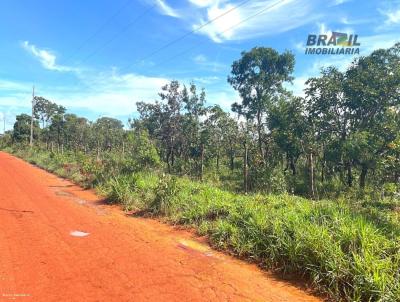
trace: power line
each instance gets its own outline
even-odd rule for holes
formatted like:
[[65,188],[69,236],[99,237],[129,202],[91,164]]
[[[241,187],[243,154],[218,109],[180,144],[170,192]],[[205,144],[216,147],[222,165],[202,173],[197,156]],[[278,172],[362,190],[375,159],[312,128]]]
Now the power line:
[[[121,34],[127,30],[138,21],[148,13],[155,7],[156,3],[153,4],[146,9],[139,15],[125,26],[119,32],[104,43],[103,43],[101,47],[96,49],[82,60],[78,63],[82,64],[84,62],[85,62],[94,56],[101,50],[103,49],[111,43]],[[76,49],[78,50],[82,48],[88,41],[92,39],[107,25],[129,4],[131,3],[131,0],[130,0],[126,2],[125,2],[123,6],[104,23],[100,28],[79,47]],[[85,86],[86,88],[91,89],[90,87],[80,81],[79,85]],[[67,60],[72,58],[74,56],[70,56]],[[77,81],[78,79],[74,80]]]
[[30,146],[32,149],[33,145],[33,133],[34,115],[35,97],[35,88],[33,85],[32,94],[32,100],[31,115],[30,132]]
[[156,4],[153,4],[153,5],[149,7],[134,19],[125,26],[119,32],[104,43],[98,48],[96,49],[82,60],[82,61],[79,62],[81,63],[85,62],[94,56],[101,50],[103,49],[111,43],[123,33],[127,31],[130,27],[136,23],[154,8]]
[[136,62],[128,66],[127,65],[127,69],[131,67],[137,63],[137,62],[145,60],[176,43],[182,40],[188,36],[199,31],[200,30],[205,27],[217,20],[223,17],[242,6],[251,1],[252,0],[246,0],[233,7],[221,14],[210,20],[198,27],[188,32],[169,42],[147,55],[143,57]]
[[75,49],[71,55],[67,57],[64,63],[68,61],[74,57],[85,45],[96,37],[107,25],[111,23],[111,21],[121,13],[128,5],[132,4],[132,0],[128,0],[112,15],[100,26],[98,28],[94,33],[87,38]]
[[[188,36],[196,32],[215,21],[237,9],[252,0],[245,0],[221,14],[210,20],[193,30],[169,42],[146,56],[148,58],[168,47],[182,40]],[[100,47],[83,59],[80,63],[82,63],[86,61],[92,57],[96,54],[102,49],[108,45],[117,38],[118,35],[126,31],[128,28],[139,20],[157,5],[155,3],[151,6],[140,15],[131,22],[124,27],[117,35],[113,37],[105,43]],[[133,64],[126,67],[126,69],[130,68]],[[90,88],[85,85],[87,88]],[[141,59],[140,61],[145,59]]]
[[[166,44],[155,51],[146,57],[151,56],[158,52],[183,39],[189,35],[194,33],[204,27],[213,22],[217,19],[225,15],[243,5],[250,0],[246,0],[241,3],[223,14],[220,15],[204,24],[200,27],[189,32]],[[280,0],[264,8],[237,23],[219,33],[222,34],[246,22],[251,19],[260,15],[268,10],[272,9],[279,4],[286,0]],[[169,62],[179,57],[193,49],[204,43],[200,42],[189,48],[173,56],[166,60],[164,60],[157,65],[159,66]],[[140,16],[137,19],[146,13],[155,6],[153,5]],[[95,89],[81,83],[84,86],[94,91]],[[132,66],[133,64],[126,67],[128,68]]]
[[[233,29],[234,28],[244,23],[253,18],[258,16],[263,13],[273,8],[279,4],[285,1],[286,0],[280,0],[267,7],[266,7],[254,14],[244,19],[219,33],[220,34],[222,34]],[[171,57],[166,60],[164,60],[158,64],[155,64],[158,66],[163,65],[179,57],[195,48],[204,43],[200,42],[185,50]]]
[[[256,17],[269,10],[275,7],[281,3],[285,1],[286,0],[280,0],[260,10],[237,23],[219,33],[222,34],[233,29],[234,28],[246,22],[251,19]],[[168,59],[161,62],[157,64],[154,65],[159,66],[160,66],[173,60],[179,57],[195,48],[204,43],[200,42],[181,52],[173,56]],[[242,4],[244,4],[243,1]]]

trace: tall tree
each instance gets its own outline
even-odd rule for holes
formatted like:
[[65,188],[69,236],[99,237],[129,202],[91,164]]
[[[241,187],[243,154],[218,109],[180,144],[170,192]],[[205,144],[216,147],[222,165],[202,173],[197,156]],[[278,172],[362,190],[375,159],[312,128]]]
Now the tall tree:
[[[16,121],[14,124],[12,137],[14,142],[28,142],[29,140],[30,134],[31,116],[30,116],[26,114],[21,114],[16,116]],[[38,122],[34,120],[33,128],[33,132],[35,139],[38,135],[39,131],[39,126]]]
[[303,111],[305,111],[303,102],[301,98],[292,97],[287,100],[282,99],[270,108],[270,112],[268,120],[268,126],[271,131],[271,134],[273,139],[281,150],[286,155],[287,163],[287,167],[291,169],[293,177],[297,174],[296,163],[302,153],[304,153],[302,139],[303,141],[307,128],[307,121]]
[[45,128],[45,125],[50,122],[53,116],[57,115],[64,114],[66,110],[63,106],[57,105],[57,104],[46,99],[40,96],[35,96],[34,101],[34,117],[42,122],[42,128]]
[[97,148],[98,150],[98,154],[103,150],[111,150],[121,142],[122,142],[123,129],[123,125],[121,121],[117,119],[108,117],[102,117],[97,119],[93,126],[93,131],[95,132]]
[[307,87],[306,92],[306,102],[310,120],[314,124],[316,131],[316,139],[322,150],[322,178],[324,178],[325,172],[325,165],[337,167],[341,170],[345,169],[347,174],[347,185],[352,187],[352,160],[348,157],[344,151],[344,147],[353,128],[351,116],[352,116],[352,110],[349,105],[349,99],[345,93],[344,88],[346,79],[344,74],[332,66],[322,70],[320,77],[310,78],[306,83]]
[[233,108],[241,112],[246,112],[249,119],[255,119],[257,125],[258,143],[259,152],[262,157],[266,155],[263,149],[263,138],[265,131],[265,118],[269,104],[275,102],[284,91],[283,83],[292,81],[292,74],[295,62],[294,55],[290,52],[286,51],[280,54],[272,48],[256,47],[248,52],[242,52],[242,57],[232,64],[231,74],[228,78],[228,82],[238,91],[242,99],[242,104],[235,104]]
[[352,151],[353,159],[360,168],[360,178],[359,183],[361,188],[364,188],[368,171],[376,168],[377,161],[388,149],[389,144],[395,139],[398,134],[387,126],[388,124],[390,108],[398,108],[400,104],[400,42],[394,46],[388,49],[382,49],[374,51],[371,55],[358,58],[346,72],[346,80],[344,88],[346,94],[349,101],[348,105],[352,113],[352,124],[354,129],[353,140],[349,149]]

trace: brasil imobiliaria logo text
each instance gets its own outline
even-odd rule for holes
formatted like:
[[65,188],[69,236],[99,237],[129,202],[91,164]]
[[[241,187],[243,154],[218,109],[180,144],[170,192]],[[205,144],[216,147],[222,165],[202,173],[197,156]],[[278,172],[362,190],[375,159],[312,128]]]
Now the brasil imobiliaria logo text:
[[360,44],[357,40],[358,40],[358,35],[336,32],[332,32],[331,36],[323,34],[319,35],[309,34],[307,39],[307,43],[306,47],[305,54],[328,55],[355,55],[361,53],[359,48]]

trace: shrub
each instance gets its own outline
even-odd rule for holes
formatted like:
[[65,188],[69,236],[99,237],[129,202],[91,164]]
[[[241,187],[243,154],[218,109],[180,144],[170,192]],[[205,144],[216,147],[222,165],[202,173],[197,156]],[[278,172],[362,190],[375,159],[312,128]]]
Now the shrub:
[[155,196],[153,201],[149,204],[149,208],[153,213],[166,215],[169,214],[176,198],[177,198],[179,188],[178,186],[176,177],[172,177],[164,175],[161,176],[157,187],[155,190]]

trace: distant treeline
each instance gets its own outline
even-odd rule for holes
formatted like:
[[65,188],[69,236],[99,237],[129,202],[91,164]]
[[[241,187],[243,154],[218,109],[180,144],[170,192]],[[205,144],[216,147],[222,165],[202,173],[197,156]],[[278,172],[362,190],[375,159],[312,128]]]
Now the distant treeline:
[[[351,191],[385,194],[398,191],[400,178],[400,43],[388,49],[380,49],[367,56],[359,56],[344,73],[333,67],[322,69],[319,77],[307,79],[304,98],[295,96],[285,88],[293,79],[292,75],[295,63],[294,55],[288,51],[280,53],[270,48],[257,47],[247,52],[243,52],[241,58],[234,62],[228,81],[240,95],[242,102],[232,104],[232,113],[225,112],[217,105],[207,107],[205,89],[199,91],[194,83],[187,87],[174,80],[160,89],[159,100],[153,103],[137,102],[139,118],[128,121],[131,129],[125,130],[122,122],[113,118],[103,117],[93,122],[66,112],[65,108],[42,97],[35,97],[34,116],[34,143],[55,152],[80,152],[91,153],[101,161],[104,152],[115,152],[126,158],[133,157],[138,158],[147,166],[158,166],[171,174],[186,175],[201,179],[212,179],[230,189],[247,191],[288,192],[316,198]],[[2,144],[29,143],[31,118],[28,114],[17,115],[14,129],[3,136]]]

